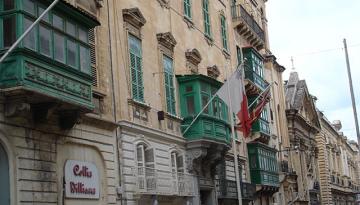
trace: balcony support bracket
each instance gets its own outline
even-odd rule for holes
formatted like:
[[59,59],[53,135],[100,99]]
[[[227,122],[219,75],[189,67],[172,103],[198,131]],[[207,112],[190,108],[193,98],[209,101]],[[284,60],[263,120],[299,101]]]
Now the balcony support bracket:
[[80,116],[80,112],[77,110],[63,110],[65,111],[61,111],[59,115],[59,124],[62,129],[67,130],[68,130],[74,127],[75,124],[79,122]]

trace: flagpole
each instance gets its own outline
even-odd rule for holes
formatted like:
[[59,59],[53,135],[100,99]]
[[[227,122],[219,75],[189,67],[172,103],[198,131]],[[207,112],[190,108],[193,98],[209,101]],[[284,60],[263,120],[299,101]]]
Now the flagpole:
[[[232,108],[232,103],[230,99],[230,90],[229,83],[227,83],[227,90],[229,105],[230,122],[231,128],[232,150],[233,149],[234,158],[235,168],[234,166],[235,171],[235,175],[237,188],[238,202],[239,205],[242,205],[242,193],[241,189],[239,172],[238,157],[236,146],[235,137],[234,118]],[[241,63],[236,69],[235,73],[236,72],[242,72],[243,70],[241,67]],[[238,67],[240,67],[240,70],[238,70]]]
[[213,95],[207,103],[202,109],[196,116],[193,120],[188,126],[183,133],[184,136],[186,132],[187,134],[187,132],[199,117],[212,101],[217,95]]
[[7,51],[0,59],[0,65],[4,60],[16,47],[26,36],[40,21],[46,14],[49,11],[57,4],[59,0],[54,0],[52,4],[50,4],[48,8],[32,23],[30,27],[26,29],[26,30],[16,41]]
[[250,108],[251,108],[262,95],[263,94],[270,88],[273,83],[269,84],[269,85],[265,90],[261,92],[257,98],[247,107]]

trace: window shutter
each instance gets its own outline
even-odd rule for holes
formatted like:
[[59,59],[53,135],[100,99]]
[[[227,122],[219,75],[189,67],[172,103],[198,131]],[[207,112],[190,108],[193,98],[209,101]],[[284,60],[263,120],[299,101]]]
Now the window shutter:
[[140,40],[135,37],[130,35],[129,38],[129,43],[130,63],[130,67],[131,77],[132,83],[131,81],[132,91],[132,95],[133,99],[138,100],[136,101],[144,102],[144,94],[142,66],[142,59],[141,44]]
[[225,50],[228,50],[227,35],[226,24],[226,20],[224,15],[221,15],[221,33],[222,37],[223,47]]
[[191,13],[191,0],[184,0],[184,15],[189,18],[191,19],[192,18]]
[[209,1],[207,0],[203,0],[203,12],[204,22],[204,26],[205,34],[209,36],[210,37],[211,35],[210,24],[209,7]]
[[96,53],[95,44],[95,29],[93,28],[89,30],[88,38],[90,46],[90,56],[91,70],[91,74],[93,78],[92,85],[96,87],[98,86],[98,74]]
[[155,168],[154,157],[154,149],[152,148],[148,148],[146,149],[145,150],[145,163],[146,167],[151,168]]
[[165,55],[163,61],[164,67],[165,91],[165,95],[167,112],[168,112],[174,115],[176,114],[176,110],[175,95],[175,91],[173,79],[174,74],[173,73],[173,63],[172,59],[166,56]]
[[177,171],[180,173],[184,173],[184,165],[183,156],[181,155],[176,155],[176,159]]

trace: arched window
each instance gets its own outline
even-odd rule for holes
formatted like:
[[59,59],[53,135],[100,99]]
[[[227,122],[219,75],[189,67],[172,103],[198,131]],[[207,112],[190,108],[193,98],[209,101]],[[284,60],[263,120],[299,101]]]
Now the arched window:
[[137,172],[138,180],[138,186],[140,190],[145,191],[155,190],[156,188],[156,174],[154,158],[154,149],[149,146],[148,145],[143,143],[140,143],[136,145],[136,154],[137,166],[138,174]]
[[9,173],[9,164],[8,157],[3,147],[0,142],[0,191],[0,204],[3,205],[10,205],[10,192]]

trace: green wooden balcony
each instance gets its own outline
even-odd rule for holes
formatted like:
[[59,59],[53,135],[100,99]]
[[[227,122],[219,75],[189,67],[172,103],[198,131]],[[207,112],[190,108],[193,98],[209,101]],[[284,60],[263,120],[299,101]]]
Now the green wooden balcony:
[[[25,103],[34,104],[51,103],[56,104],[64,110],[80,110],[88,112],[94,108],[92,101],[92,80],[90,62],[90,45],[88,39],[88,31],[99,24],[95,19],[65,2],[60,1],[27,36],[15,50],[0,66],[0,87],[5,92],[5,96],[9,97],[24,98]],[[0,5],[0,19],[3,23],[0,29],[0,55],[2,55],[9,47],[35,20],[47,7],[53,1],[41,0],[8,0],[6,6]]]
[[246,59],[245,64],[245,79],[248,80],[256,86],[261,91],[267,88],[269,84],[265,81],[264,76],[264,72],[263,57],[257,51],[257,50],[252,47],[244,47],[243,49],[242,47],[244,58]]
[[278,164],[276,156],[276,149],[271,148],[266,145],[262,143],[256,142],[248,143],[247,148],[248,146],[248,151],[251,179],[252,183],[259,185],[264,185],[276,187],[279,187],[279,177]]
[[[220,87],[223,84],[209,77],[202,75],[185,75],[183,76],[176,76],[179,83],[181,110],[181,117],[183,118],[182,129],[183,132],[207,103]],[[185,134],[184,137],[188,140],[195,140],[204,139],[223,143],[230,144],[230,126],[228,118],[228,110],[226,105],[219,99],[215,98],[209,105]]]
[[270,129],[269,122],[267,120],[260,118],[259,119],[255,121],[252,125],[252,132],[259,132],[266,135],[270,135]]

